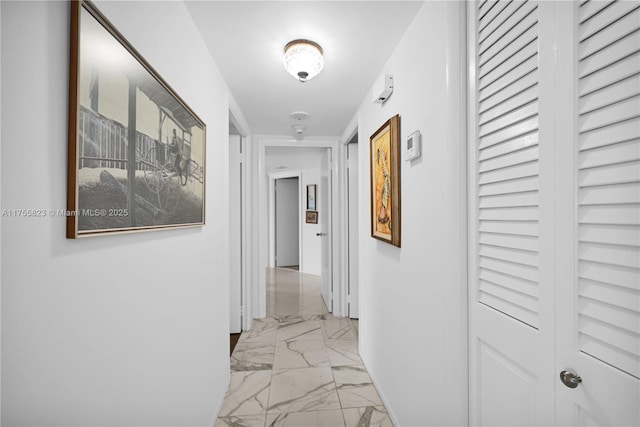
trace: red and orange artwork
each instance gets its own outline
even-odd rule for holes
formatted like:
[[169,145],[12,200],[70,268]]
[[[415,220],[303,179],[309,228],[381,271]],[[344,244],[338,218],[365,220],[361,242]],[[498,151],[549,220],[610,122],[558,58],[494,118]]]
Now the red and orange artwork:
[[375,202],[374,217],[375,231],[389,238],[391,234],[391,218],[392,214],[391,207],[392,200],[391,187],[392,178],[390,164],[390,129],[387,129],[373,144],[373,159],[375,162],[375,172],[374,176],[375,184]]

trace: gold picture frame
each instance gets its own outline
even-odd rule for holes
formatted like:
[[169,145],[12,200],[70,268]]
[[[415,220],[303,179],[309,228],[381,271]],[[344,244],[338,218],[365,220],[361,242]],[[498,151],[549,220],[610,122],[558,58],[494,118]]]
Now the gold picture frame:
[[400,136],[400,116],[396,115],[383,124],[370,138],[370,168],[371,190],[371,237],[401,248],[401,193]]
[[205,222],[205,158],[206,128],[204,123],[90,1],[71,1],[68,169],[67,204],[67,238],[182,227],[202,226]]

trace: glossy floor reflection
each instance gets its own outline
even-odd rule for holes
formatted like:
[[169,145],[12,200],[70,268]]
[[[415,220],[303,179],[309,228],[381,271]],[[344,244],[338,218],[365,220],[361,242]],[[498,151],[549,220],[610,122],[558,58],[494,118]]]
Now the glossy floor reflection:
[[338,318],[328,313],[321,296],[321,277],[283,269],[267,269],[267,318],[255,320],[251,331],[243,332],[231,358],[231,382],[215,427],[393,427],[392,423],[357,351],[357,322],[344,318]]

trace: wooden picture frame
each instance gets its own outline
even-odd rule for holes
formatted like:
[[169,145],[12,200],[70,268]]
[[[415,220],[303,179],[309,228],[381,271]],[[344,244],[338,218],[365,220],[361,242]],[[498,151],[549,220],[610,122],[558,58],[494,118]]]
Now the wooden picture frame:
[[400,116],[396,115],[383,124],[370,138],[370,168],[371,190],[371,233],[372,237],[401,248],[401,196],[400,133]]
[[316,211],[306,211],[306,223],[313,224],[317,224],[318,222],[318,212]]
[[317,210],[316,203],[316,194],[317,186],[314,184],[310,185],[307,185],[307,210],[313,211]]
[[90,1],[71,1],[70,70],[67,211],[67,237],[71,238],[118,233],[205,225],[205,154],[206,128],[203,122]]

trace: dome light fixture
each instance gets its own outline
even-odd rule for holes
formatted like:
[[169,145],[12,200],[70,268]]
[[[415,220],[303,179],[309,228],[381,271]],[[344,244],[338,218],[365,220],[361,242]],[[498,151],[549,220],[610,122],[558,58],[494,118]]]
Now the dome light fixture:
[[319,74],[324,65],[323,51],[319,44],[312,41],[303,39],[298,39],[290,42],[285,46],[283,60],[284,66],[288,73],[301,82],[306,82]]

